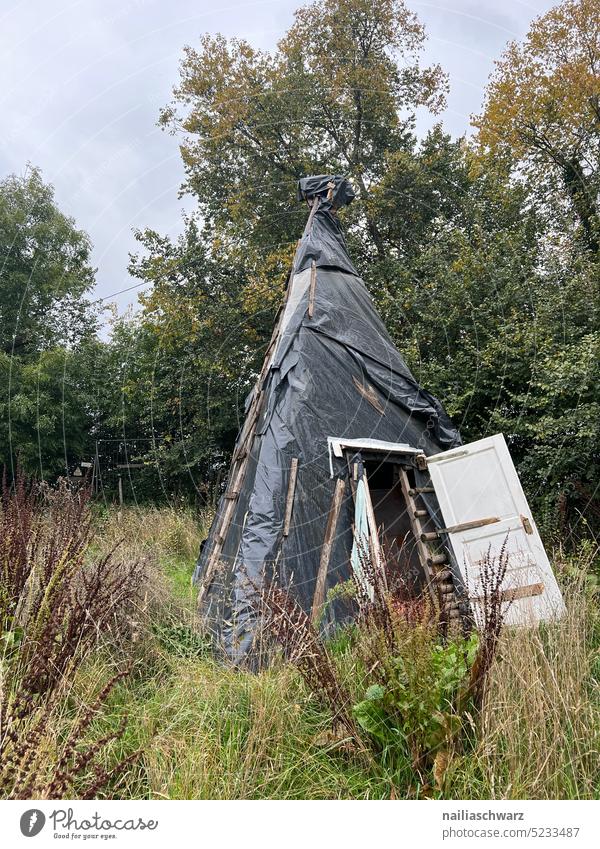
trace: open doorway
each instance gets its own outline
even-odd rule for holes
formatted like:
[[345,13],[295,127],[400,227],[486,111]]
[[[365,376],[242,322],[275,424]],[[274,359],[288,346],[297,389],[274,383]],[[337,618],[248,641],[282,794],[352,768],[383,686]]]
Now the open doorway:
[[[414,521],[401,486],[399,463],[385,459],[373,458],[364,462],[364,470],[366,475],[385,566],[387,585],[393,595],[403,600],[417,597],[427,590],[427,576],[420,556],[418,543],[415,532]],[[414,471],[409,467],[404,467],[410,485],[414,487]],[[428,516],[422,523],[423,531],[432,529],[431,520]]]
[[459,600],[454,582],[452,561],[437,514],[438,503],[428,470],[427,459],[422,451],[402,443],[388,443],[371,439],[343,439],[329,438],[332,477],[335,457],[342,461],[345,473],[338,467],[340,475],[347,475],[354,501],[353,538],[351,565],[356,575],[364,582],[364,576],[360,561],[362,551],[368,551],[371,562],[383,578],[383,584],[393,597],[402,602],[427,595],[439,609],[444,621],[459,616]]

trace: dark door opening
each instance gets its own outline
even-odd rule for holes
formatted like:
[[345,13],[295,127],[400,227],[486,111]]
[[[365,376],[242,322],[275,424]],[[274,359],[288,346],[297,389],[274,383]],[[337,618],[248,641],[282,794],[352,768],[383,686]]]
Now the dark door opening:
[[[426,586],[426,576],[420,558],[413,532],[406,502],[403,495],[398,475],[399,467],[397,463],[372,460],[365,463],[365,468],[385,565],[388,588],[393,595],[402,600],[407,600],[421,595]],[[408,475],[412,477],[412,468]]]

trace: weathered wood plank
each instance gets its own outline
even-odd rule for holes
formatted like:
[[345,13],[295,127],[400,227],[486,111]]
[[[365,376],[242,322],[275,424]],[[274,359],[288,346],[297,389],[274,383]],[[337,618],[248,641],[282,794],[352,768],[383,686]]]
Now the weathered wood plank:
[[374,513],[370,492],[366,470],[363,470],[363,481],[365,486],[366,502],[366,508],[370,534],[370,541],[372,549],[372,555],[375,562],[375,567],[380,571],[384,587],[387,591],[387,578],[385,570],[385,561],[382,552],[379,537],[379,532]]
[[345,490],[345,481],[338,477],[328,516],[323,545],[321,551],[320,560],[311,612],[311,622],[316,625],[325,600],[326,579],[336,530],[342,502]]
[[[536,583],[508,589],[502,592],[500,600],[506,602],[529,597],[537,596],[542,594],[544,590],[544,584],[540,582],[541,583]],[[484,601],[484,596],[478,596],[476,597],[470,597],[470,601],[480,603]]]
[[488,517],[477,520],[474,520],[451,526],[439,529],[439,533],[458,533],[464,531],[481,527],[500,522],[500,518],[496,517]]
[[292,458],[291,462],[288,485],[283,532],[283,536],[286,537],[289,535],[293,506],[294,497],[298,470],[298,458]]

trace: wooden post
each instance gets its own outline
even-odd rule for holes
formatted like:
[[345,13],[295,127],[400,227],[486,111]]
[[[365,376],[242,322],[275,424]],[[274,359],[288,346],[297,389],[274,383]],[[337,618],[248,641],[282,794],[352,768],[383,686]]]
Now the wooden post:
[[292,513],[298,466],[298,458],[292,458],[291,463],[288,486],[283,532],[283,536],[286,537],[289,535]]
[[385,570],[385,564],[381,548],[379,537],[379,533],[375,517],[370,492],[366,470],[363,470],[363,482],[365,487],[366,501],[366,509],[369,528],[372,556],[375,565],[381,575],[384,588],[387,590],[387,578]]
[[118,474],[118,487],[119,505],[119,509],[117,514],[117,518],[120,523],[122,514],[123,502],[123,498],[122,477],[120,471]]
[[[224,508],[217,528],[214,529],[214,543],[207,560],[204,574],[198,589],[197,604],[200,608],[211,585],[220,559],[223,546],[230,525],[245,476],[256,433],[256,426],[263,407],[263,390],[269,371],[272,355],[276,350],[280,335],[281,324],[293,280],[296,258],[294,257],[282,305],[279,310],[277,319],[255,388],[254,397],[234,449],[227,488],[230,496]],[[302,238],[310,232],[314,217],[319,207],[320,201],[317,195],[313,201]],[[300,248],[302,240],[299,240],[297,252]]]
[[325,601],[325,591],[327,574],[332,548],[345,488],[345,482],[342,478],[338,478],[330,507],[320,559],[311,613],[312,624],[316,626],[322,608]]
[[313,317],[314,309],[315,289],[316,291],[317,271],[316,264],[315,260],[312,260],[311,267],[310,285],[309,289],[308,310],[308,317],[311,318]]

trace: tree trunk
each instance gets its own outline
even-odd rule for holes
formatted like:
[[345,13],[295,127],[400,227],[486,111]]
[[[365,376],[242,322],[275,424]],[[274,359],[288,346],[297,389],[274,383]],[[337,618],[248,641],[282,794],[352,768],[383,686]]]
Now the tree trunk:
[[578,217],[582,225],[587,245],[594,253],[598,253],[599,247],[597,228],[597,218],[598,210],[592,187],[590,185],[590,181],[585,174],[578,158],[572,157],[564,160],[563,169],[563,179],[568,193]]
[[372,239],[378,254],[378,257],[381,261],[386,259],[386,253],[383,238],[377,224],[366,210],[366,206],[369,196],[369,192],[361,175],[356,175],[354,178],[359,189],[359,194],[361,199],[365,204],[365,215],[368,232]]

